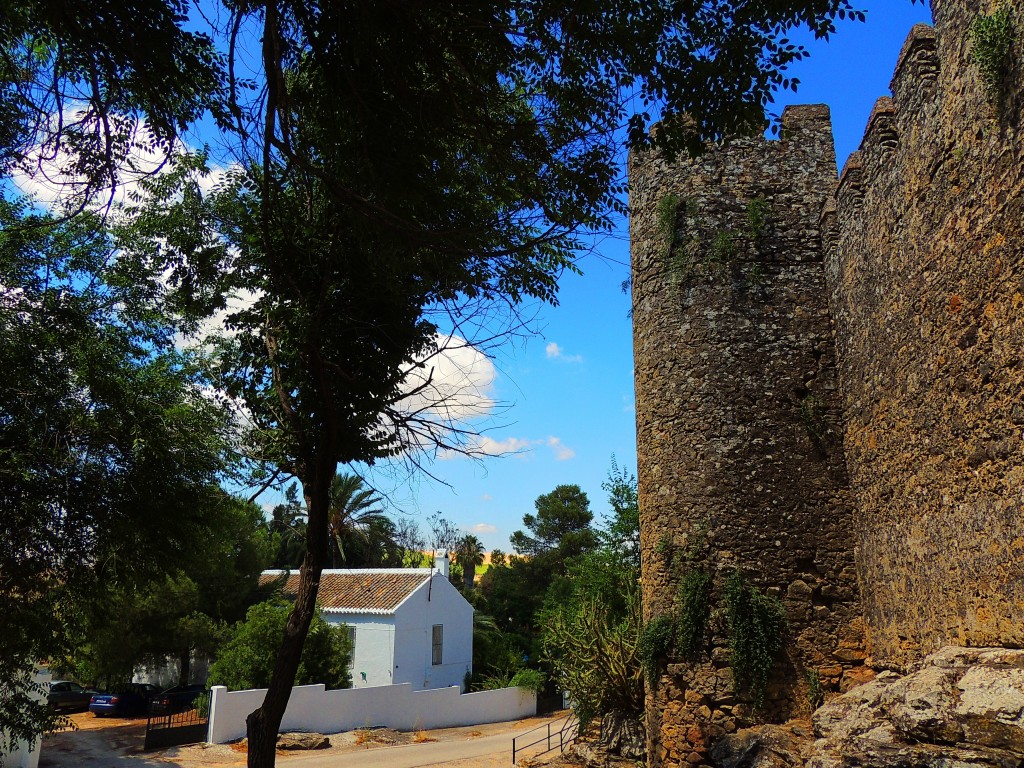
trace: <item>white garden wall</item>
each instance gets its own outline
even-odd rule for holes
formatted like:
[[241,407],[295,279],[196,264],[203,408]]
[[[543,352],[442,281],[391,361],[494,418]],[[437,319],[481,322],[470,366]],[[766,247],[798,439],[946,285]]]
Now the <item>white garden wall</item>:
[[[37,768],[40,758],[41,740],[38,739],[32,743],[20,742],[15,742],[11,749],[4,751],[3,746],[7,740],[7,734],[0,731],[0,768]],[[33,674],[34,682],[42,687],[39,691],[32,692],[32,698],[38,701],[43,701],[45,697],[44,691],[51,680],[49,669],[45,664],[36,664]]]
[[[327,691],[323,684],[294,687],[281,726],[281,731],[305,731],[323,733],[334,733],[366,727],[382,726],[404,731],[474,725],[515,720],[536,714],[536,694],[522,688],[510,688],[461,695],[458,687],[416,691],[408,684]],[[214,686],[212,692],[208,740],[212,743],[224,743],[245,737],[247,715],[262,704],[267,689],[229,692],[224,686]]]

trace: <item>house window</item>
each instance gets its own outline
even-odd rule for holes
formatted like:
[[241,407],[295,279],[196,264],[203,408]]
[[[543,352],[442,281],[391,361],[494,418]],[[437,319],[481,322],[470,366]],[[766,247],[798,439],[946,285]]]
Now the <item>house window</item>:
[[348,626],[346,627],[350,649],[349,671],[354,670],[355,664],[354,665],[356,648],[356,628],[352,626]]
[[443,625],[437,624],[432,627],[432,665],[442,665],[443,643]]

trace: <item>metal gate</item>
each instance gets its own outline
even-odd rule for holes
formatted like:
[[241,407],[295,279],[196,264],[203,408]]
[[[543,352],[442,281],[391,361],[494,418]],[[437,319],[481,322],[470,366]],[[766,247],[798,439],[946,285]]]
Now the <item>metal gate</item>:
[[202,742],[207,740],[210,703],[210,691],[205,691],[185,708],[178,708],[173,705],[164,705],[166,711],[154,712],[156,705],[151,703],[145,738],[144,751],[150,751],[178,745]]

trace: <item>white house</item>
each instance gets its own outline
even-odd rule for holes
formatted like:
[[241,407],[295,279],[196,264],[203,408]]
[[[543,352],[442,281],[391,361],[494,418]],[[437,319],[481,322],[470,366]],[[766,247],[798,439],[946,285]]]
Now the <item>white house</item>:
[[[348,626],[354,642],[352,673],[354,689],[410,682],[414,690],[461,686],[467,673],[472,671],[473,608],[450,582],[447,575],[447,558],[438,558],[438,567],[433,569],[329,569],[323,571],[318,593],[322,617],[331,624]],[[264,571],[261,582],[288,576],[282,589],[287,596],[298,593],[298,571]]]

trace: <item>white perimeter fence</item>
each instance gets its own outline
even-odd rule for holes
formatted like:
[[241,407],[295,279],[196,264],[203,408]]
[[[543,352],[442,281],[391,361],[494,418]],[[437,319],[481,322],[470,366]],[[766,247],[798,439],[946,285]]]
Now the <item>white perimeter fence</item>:
[[[461,694],[458,687],[413,691],[410,683],[394,685],[354,689],[326,690],[323,684],[294,687],[281,726],[281,731],[303,731],[329,734],[367,727],[386,727],[405,731],[474,725],[515,720],[535,715],[537,710],[536,694],[520,687]],[[208,739],[212,743],[226,743],[246,736],[246,716],[262,704],[267,689],[244,690],[229,692],[224,686],[214,686],[212,690]]]

